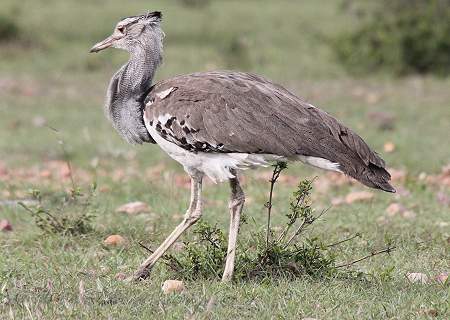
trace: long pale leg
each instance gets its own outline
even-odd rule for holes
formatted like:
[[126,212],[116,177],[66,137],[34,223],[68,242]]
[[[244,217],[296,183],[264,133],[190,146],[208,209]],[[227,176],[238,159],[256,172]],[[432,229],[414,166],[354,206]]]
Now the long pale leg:
[[154,265],[164,254],[171,246],[182,234],[185,231],[199,220],[202,214],[202,201],[201,196],[203,175],[199,173],[191,174],[191,196],[190,205],[185,215],[183,220],[166,239],[140,266],[131,278],[134,280],[138,280],[145,279],[149,276],[151,269]]
[[231,280],[233,275],[236,251],[236,243],[239,230],[240,217],[243,207],[245,200],[245,196],[243,191],[240,185],[235,170],[233,173],[236,177],[229,179],[231,190],[231,197],[229,206],[230,212],[230,223],[228,245],[226,262],[224,271],[222,279],[223,282],[227,282]]

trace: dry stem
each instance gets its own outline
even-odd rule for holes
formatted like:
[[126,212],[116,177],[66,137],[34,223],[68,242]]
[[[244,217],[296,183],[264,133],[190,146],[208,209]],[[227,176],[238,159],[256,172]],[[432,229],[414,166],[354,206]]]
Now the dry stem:
[[370,254],[363,257],[347,263],[341,264],[336,266],[336,268],[347,267],[355,264],[359,262],[370,258],[377,255],[385,253],[389,253],[388,254],[396,248],[395,246],[391,247],[388,247],[382,250],[376,251],[371,252]]

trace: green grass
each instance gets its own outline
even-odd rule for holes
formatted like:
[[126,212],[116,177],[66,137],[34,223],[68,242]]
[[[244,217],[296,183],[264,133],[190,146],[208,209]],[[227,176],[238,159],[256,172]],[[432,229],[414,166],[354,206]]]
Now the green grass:
[[[13,175],[10,179],[0,178],[0,199],[27,199],[27,190],[37,188],[56,202],[71,185],[70,179],[60,178],[57,167],[50,179],[38,175],[55,160],[63,160],[65,156],[57,140],[62,139],[75,172],[75,180],[84,190],[95,180],[100,188],[94,202],[98,212],[94,224],[95,232],[80,236],[43,235],[27,212],[20,208],[0,207],[0,218],[11,220],[14,231],[0,234],[0,319],[103,319],[133,319],[137,318],[174,319],[194,317],[198,319],[300,319],[305,316],[323,319],[404,319],[427,318],[426,310],[437,310],[439,320],[449,318],[449,287],[432,282],[424,285],[408,283],[405,272],[423,272],[431,276],[450,269],[449,227],[438,223],[449,222],[450,209],[436,201],[437,188],[416,179],[420,172],[438,173],[443,165],[450,163],[448,136],[450,125],[450,79],[426,77],[391,78],[383,73],[355,79],[347,75],[336,62],[327,41],[341,30],[352,27],[352,22],[338,10],[340,1],[213,1],[207,6],[193,9],[183,6],[177,1],[95,1],[27,1],[3,0],[0,6],[0,14],[15,17],[21,33],[18,41],[0,43],[0,161]],[[354,268],[371,275],[368,281],[357,280],[300,278],[295,281],[268,279],[261,282],[238,282],[228,286],[212,280],[188,282],[183,294],[164,295],[159,286],[170,275],[162,263],[153,270],[151,280],[134,286],[114,279],[118,272],[131,273],[146,255],[136,243],[142,241],[154,247],[174,228],[187,207],[190,192],[179,183],[184,171],[154,146],[129,147],[118,137],[104,117],[102,107],[107,82],[113,73],[126,59],[126,53],[113,51],[91,56],[87,53],[90,47],[110,33],[116,21],[121,17],[149,10],[164,11],[165,62],[156,76],[161,79],[177,74],[203,70],[229,68],[248,70],[268,76],[336,116],[360,133],[369,144],[381,153],[390,167],[405,169],[409,173],[403,186],[412,194],[398,198],[376,191],[373,201],[335,207],[310,233],[332,242],[359,231],[364,236],[355,243],[341,246],[340,257],[344,260],[365,255],[372,249],[382,247],[387,239],[393,239],[398,248],[394,253],[360,263]],[[263,229],[265,221],[265,204],[269,184],[262,181],[260,171],[246,172],[245,189],[248,199],[245,212],[254,222],[241,230],[241,236],[246,238],[255,224]],[[204,220],[226,228],[228,223],[228,186],[206,183]],[[293,186],[280,182],[275,195],[274,226],[283,223]],[[394,216],[386,225],[378,223],[388,204],[398,200],[417,214],[413,220]],[[314,194],[318,207],[328,207],[333,198],[365,187],[345,185]],[[133,200],[146,201],[152,209],[152,214],[128,216],[114,212],[117,206]],[[368,115],[375,111],[387,112],[396,117],[394,131],[379,131]],[[120,234],[128,239],[128,245],[120,250],[103,247],[103,239],[110,234]],[[320,172],[297,165],[290,168],[285,175],[297,177],[325,176]],[[237,57],[231,56],[230,46],[237,41],[245,44]],[[382,152],[385,141],[395,142],[396,150],[388,155]],[[43,117],[59,134],[45,126],[35,126],[36,117]],[[81,304],[78,297],[80,280],[85,285],[85,302]],[[214,308],[207,312],[206,306],[211,297],[215,298]]]

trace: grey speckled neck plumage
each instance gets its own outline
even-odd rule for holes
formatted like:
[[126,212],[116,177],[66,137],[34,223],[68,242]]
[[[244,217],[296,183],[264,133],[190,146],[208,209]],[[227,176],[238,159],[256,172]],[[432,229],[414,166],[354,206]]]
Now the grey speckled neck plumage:
[[147,130],[143,121],[143,111],[144,105],[143,101],[151,86],[155,72],[162,60],[162,33],[161,36],[149,36],[146,42],[138,42],[129,50],[130,58],[128,62],[114,75],[109,84],[105,106],[105,112],[107,116],[111,121],[114,127],[123,138],[128,142],[134,144],[141,144],[144,142],[153,142]]

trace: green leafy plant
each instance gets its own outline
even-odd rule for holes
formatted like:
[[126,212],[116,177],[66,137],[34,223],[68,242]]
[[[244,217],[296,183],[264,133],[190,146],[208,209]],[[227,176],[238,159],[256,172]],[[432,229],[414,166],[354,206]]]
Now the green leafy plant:
[[18,38],[21,32],[20,31],[19,25],[16,20],[8,16],[4,15],[0,15],[0,43],[10,41],[15,39]]
[[[71,185],[69,192],[64,192],[62,196],[45,199],[40,191],[35,189],[29,191],[30,195],[39,203],[36,207],[27,206],[24,202],[19,202],[19,205],[29,212],[34,219],[36,224],[42,231],[46,233],[68,235],[81,235],[89,233],[93,231],[92,221],[95,217],[96,208],[93,202],[96,195],[97,184],[94,182],[88,190],[84,193],[77,185],[75,181],[69,155],[65,147],[64,141],[58,137],[58,142],[64,157],[69,174]],[[60,132],[57,129],[49,128],[59,136]]]
[[40,203],[35,207],[28,206],[23,203],[19,203],[25,210],[29,212],[34,219],[36,224],[42,231],[46,233],[66,235],[80,235],[89,233],[93,231],[92,221],[95,217],[95,207],[92,200],[95,196],[96,188],[95,183],[85,194],[79,189],[71,190],[70,194],[63,195],[59,201],[59,205],[56,205],[53,200],[46,204],[40,190],[32,190],[29,194]]
[[[241,235],[235,272],[235,278],[242,280],[268,278],[291,278],[304,276],[325,277],[336,275],[341,268],[346,267],[373,256],[391,251],[394,246],[389,246],[385,249],[373,252],[366,256],[347,263],[337,264],[336,247],[359,236],[359,234],[332,244],[325,244],[319,237],[307,237],[306,232],[308,227],[315,223],[327,210],[316,213],[312,206],[311,194],[312,190],[312,180],[301,181],[293,193],[289,206],[290,210],[286,216],[287,220],[283,229],[278,234],[273,231],[270,224],[270,218],[272,206],[272,198],[275,184],[282,171],[287,167],[285,163],[276,163],[270,183],[269,201],[264,205],[268,211],[268,221],[266,230],[251,232],[249,236]],[[217,226],[213,226],[201,221],[195,228],[193,241],[186,242],[184,250],[178,253],[165,255],[163,259],[170,270],[176,274],[178,278],[194,280],[196,279],[213,278],[219,279],[225,262],[227,250],[227,242],[224,233]],[[302,234],[304,241],[297,241]],[[246,222],[241,220],[241,224]]]
[[227,250],[227,242],[224,233],[218,228],[200,220],[194,231],[194,240],[185,244],[186,246],[182,254],[166,255],[164,258],[170,269],[185,278],[193,279],[204,278],[220,278],[221,266],[224,266]]
[[356,73],[371,72],[380,69],[386,69],[400,75],[411,73],[433,73],[447,76],[450,72],[450,11],[450,0],[383,0],[379,1],[347,1],[346,9],[356,14],[360,26],[339,35],[332,43],[335,52],[339,61],[349,70]]

